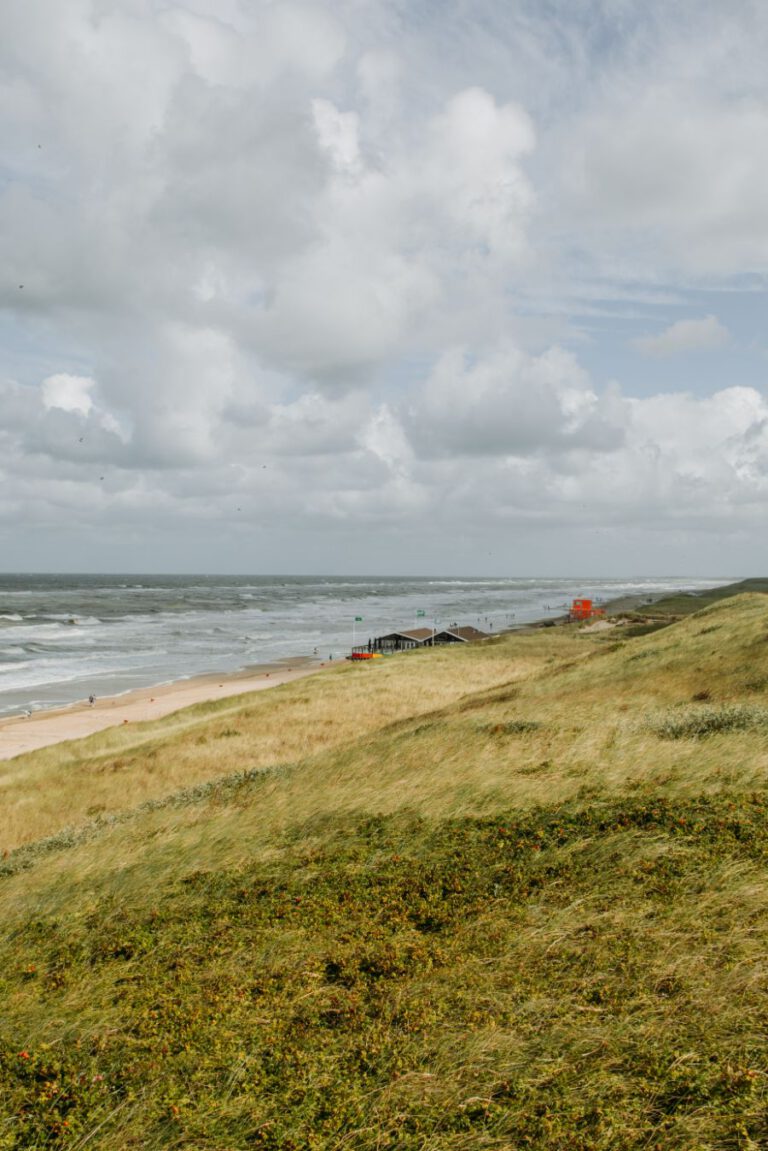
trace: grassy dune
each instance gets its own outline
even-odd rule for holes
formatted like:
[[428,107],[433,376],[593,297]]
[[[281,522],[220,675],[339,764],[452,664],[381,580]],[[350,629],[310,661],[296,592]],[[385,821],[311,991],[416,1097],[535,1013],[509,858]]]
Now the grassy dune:
[[768,699],[768,598],[750,594],[720,601],[656,634],[635,637],[562,628],[346,668],[250,698],[196,709],[137,731],[116,731],[9,762],[0,778],[12,817],[1,872],[0,1148],[394,1148],[756,1149],[768,1145]]
[[[3,797],[3,823],[0,829],[0,850],[10,850],[92,817],[126,811],[184,788],[248,768],[291,763],[326,749],[335,749],[385,725],[455,702],[463,695],[521,678],[561,656],[560,645],[550,640],[524,639],[512,653],[493,644],[453,651],[416,652],[410,659],[352,666],[346,664],[300,683],[266,692],[194,706],[155,722],[114,727],[83,740],[69,742],[0,763],[0,793]],[[429,654],[429,675],[424,674],[423,659]]]
[[[731,584],[723,585],[695,592],[687,591],[670,594],[652,602],[647,608],[638,607],[638,597],[632,597],[626,605],[619,600],[609,607],[609,614],[632,614],[632,606],[638,614],[664,619],[679,618],[692,614],[721,601],[739,595],[753,593],[768,594],[768,578],[750,578]],[[625,608],[631,608],[628,613]]]

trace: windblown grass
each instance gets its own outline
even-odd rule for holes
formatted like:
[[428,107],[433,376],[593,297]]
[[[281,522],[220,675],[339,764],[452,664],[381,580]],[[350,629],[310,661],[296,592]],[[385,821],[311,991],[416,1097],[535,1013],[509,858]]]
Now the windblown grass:
[[104,894],[96,905],[18,923],[6,955],[4,994],[12,1004],[13,1028],[0,1055],[5,1147],[389,1148],[528,1147],[540,1148],[762,1147],[768,1137],[765,1030],[768,1025],[765,948],[768,931],[768,821],[763,803],[723,796],[709,802],[629,803],[433,822],[411,815],[322,820],[283,839],[272,858],[214,871],[195,869],[128,902]]
[[719,707],[697,707],[669,713],[649,722],[650,729],[661,738],[674,740],[679,739],[694,738],[698,739],[717,734],[739,731],[768,730],[768,708],[737,704],[730,704]]
[[86,739],[47,748],[0,764],[0,793],[3,803],[0,849],[6,851],[89,819],[131,809],[185,787],[242,770],[293,761],[346,744],[391,723],[449,704],[465,695],[526,676],[560,656],[562,643],[553,638],[520,637],[513,651],[493,642],[451,651],[418,652],[391,660],[341,667],[269,691],[193,706],[159,721],[112,728]]
[[678,592],[663,597],[655,601],[646,609],[642,609],[643,613],[657,617],[679,618],[687,616],[729,599],[747,594],[768,594],[768,578],[750,578],[730,584],[694,592]]
[[[35,794],[28,825],[44,829],[6,857],[0,870],[0,912],[6,931],[0,947],[0,1148],[142,1148],[455,1151],[485,1148],[753,1151],[768,1145],[768,768],[761,684],[768,684],[768,600],[749,596],[723,602],[663,631],[625,640],[555,628],[460,652],[437,652],[389,662],[378,676],[349,669],[140,731],[67,749],[64,760],[30,757],[9,768],[56,788],[62,810],[53,826]],[[105,810],[90,815],[84,796],[105,757],[123,754],[149,780],[121,799],[114,772]],[[175,751],[188,772],[185,788],[173,790]],[[312,738],[310,726],[331,715],[335,727]]]

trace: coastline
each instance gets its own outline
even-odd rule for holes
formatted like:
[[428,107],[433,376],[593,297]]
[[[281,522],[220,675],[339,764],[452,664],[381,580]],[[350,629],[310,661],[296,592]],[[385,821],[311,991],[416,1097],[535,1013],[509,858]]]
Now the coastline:
[[[633,594],[595,602],[595,606],[603,610],[608,621],[614,617],[626,612],[638,612],[645,608],[649,608],[667,598],[670,593],[664,592]],[[562,612],[554,613],[536,620],[505,628],[501,634],[523,633],[527,631],[531,632],[555,626],[564,626],[570,622],[568,614]]]
[[278,686],[320,671],[334,664],[305,656],[249,668],[225,675],[207,674],[97,699],[92,707],[87,701],[80,701],[67,707],[36,712],[27,717],[13,716],[0,720],[0,760],[5,760],[66,741],[84,738],[111,727],[160,719],[195,704],[233,697]]
[[[334,664],[311,656],[294,656],[268,664],[252,666],[229,673],[208,673],[97,699],[92,707],[84,699],[63,707],[39,710],[28,716],[15,715],[0,719],[0,762],[65,741],[84,738],[111,727],[159,719],[196,704],[214,701],[277,686],[319,671]],[[627,611],[638,611],[670,598],[670,592],[618,596],[600,604],[609,618]],[[499,635],[530,632],[567,623],[568,616],[552,612],[549,616],[512,626],[495,633]],[[695,595],[697,600],[710,594],[740,588],[740,584],[725,584]]]
[[[654,616],[654,611],[661,608],[666,616],[671,613],[667,609],[673,606],[678,610],[681,599],[686,600],[686,610],[696,610],[707,605],[713,600],[744,591],[758,590],[768,592],[768,586],[755,588],[748,585],[767,583],[761,580],[743,580],[735,583],[729,582],[698,590],[682,589],[676,592],[649,592],[624,595],[594,602],[605,614],[604,623],[615,627],[616,617],[630,613],[634,616]],[[537,630],[554,626],[563,626],[570,622],[568,614],[553,614],[546,617],[504,629],[503,634]]]

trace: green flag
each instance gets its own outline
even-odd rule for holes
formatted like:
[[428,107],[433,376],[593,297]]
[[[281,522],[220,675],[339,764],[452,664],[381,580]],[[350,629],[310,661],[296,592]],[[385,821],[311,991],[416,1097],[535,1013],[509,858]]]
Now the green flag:
[[363,622],[363,617],[359,616],[355,616],[354,618],[355,622]]
[[420,609],[416,613],[416,617],[419,618],[423,617],[427,614],[426,613],[425,611]]

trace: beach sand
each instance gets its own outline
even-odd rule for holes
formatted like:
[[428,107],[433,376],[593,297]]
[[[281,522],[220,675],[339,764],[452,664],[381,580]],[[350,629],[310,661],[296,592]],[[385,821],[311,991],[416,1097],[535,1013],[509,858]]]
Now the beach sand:
[[228,675],[206,675],[96,700],[92,707],[85,701],[60,709],[36,712],[28,717],[13,717],[0,721],[0,761],[64,741],[82,738],[113,726],[158,719],[189,706],[274,687],[317,672],[324,667],[335,666],[304,657]]

